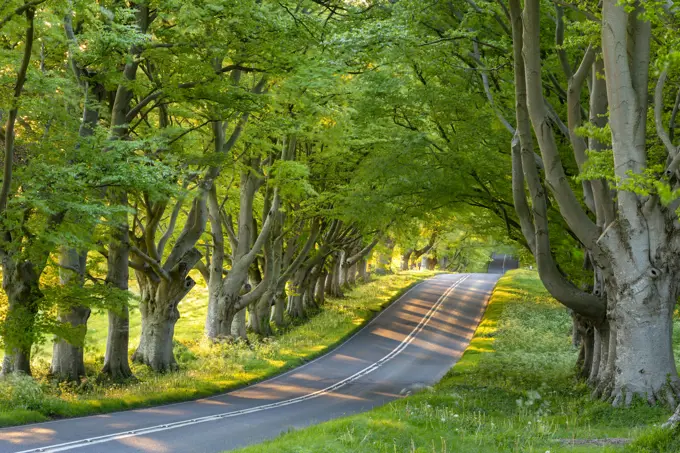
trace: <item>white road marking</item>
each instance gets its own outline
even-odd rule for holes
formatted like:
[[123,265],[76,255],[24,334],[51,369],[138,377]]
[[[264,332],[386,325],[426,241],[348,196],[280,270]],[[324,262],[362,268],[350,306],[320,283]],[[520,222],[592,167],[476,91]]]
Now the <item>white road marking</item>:
[[15,453],[52,453],[70,450],[86,446],[155,433],[184,427],[258,412],[290,405],[317,398],[341,388],[376,370],[399,354],[410,344],[414,341],[416,335],[422,331],[435,313],[439,310],[445,298],[449,296],[454,289],[471,276],[465,275],[450,286],[439,298],[418,324],[398,346],[382,358],[351,376],[323,389],[291,399],[240,410],[160,425],[85,439],[20,451]]

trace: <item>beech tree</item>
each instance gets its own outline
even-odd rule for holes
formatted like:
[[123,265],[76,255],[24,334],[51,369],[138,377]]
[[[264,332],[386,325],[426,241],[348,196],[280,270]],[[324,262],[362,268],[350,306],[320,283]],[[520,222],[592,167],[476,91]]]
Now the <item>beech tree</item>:
[[[580,203],[574,191],[567,182],[543,93],[541,48],[540,1],[526,1],[522,12],[520,2],[513,0],[510,4],[513,32],[518,140],[513,149],[513,175],[516,205],[527,239],[532,245],[542,280],[555,297],[589,322],[594,328],[593,339],[587,339],[584,366],[597,394],[619,405],[629,405],[634,397],[677,405],[678,381],[671,343],[672,314],[677,298],[676,242],[678,234],[674,198],[665,197],[663,187],[674,187],[673,147],[668,147],[669,157],[661,159],[654,153],[647,130],[648,91],[651,60],[652,19],[661,13],[638,1],[625,5],[615,1],[605,1],[598,13],[601,18],[601,66],[596,65],[599,43],[591,41],[575,71],[561,50],[560,57],[568,84],[568,124],[571,146],[579,166],[586,164],[585,150],[589,147],[591,160],[604,153],[610,139],[613,177],[608,179],[594,171],[584,176],[584,204]],[[565,220],[587,250],[595,266],[595,288],[592,294],[587,294],[573,286],[557,269],[551,255],[545,210],[547,195],[532,156],[532,127],[545,165],[545,183],[556,201]],[[581,98],[587,78],[591,128],[599,126],[608,109],[608,127],[612,134],[590,137],[590,144],[578,132],[581,125]],[[666,72],[662,71],[656,98],[657,133],[666,145],[668,136],[661,121],[663,84]],[[562,14],[558,6],[557,45],[563,44]],[[526,202],[522,180],[527,182],[531,196],[531,208]],[[637,184],[662,186],[660,190],[640,190]],[[656,169],[663,166],[667,167],[655,177]]]

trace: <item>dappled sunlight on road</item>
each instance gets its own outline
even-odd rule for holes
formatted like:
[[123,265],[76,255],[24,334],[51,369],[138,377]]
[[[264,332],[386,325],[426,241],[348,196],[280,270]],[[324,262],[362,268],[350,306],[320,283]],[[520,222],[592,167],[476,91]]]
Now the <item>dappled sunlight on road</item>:
[[54,430],[40,427],[33,427],[35,428],[21,429],[14,431],[5,431],[0,434],[0,442],[8,442],[12,444],[22,444],[28,441],[35,443],[51,441],[56,433]]
[[204,405],[227,406],[228,404],[222,401],[220,401],[216,399],[211,398],[208,398],[199,400],[195,401],[199,404]]
[[146,413],[164,415],[182,415],[182,411],[183,410],[174,408],[172,409],[165,407],[157,407],[159,408],[154,408],[144,409],[143,411]]
[[[145,452],[161,453],[165,453],[171,451],[171,447],[159,441],[143,437],[127,437],[129,438],[118,439],[117,442],[134,448],[138,451]],[[105,451],[104,447],[101,451]]]
[[127,423],[116,423],[108,424],[107,426],[114,429],[118,429],[123,430],[133,428],[136,426],[134,423],[129,422]]
[[372,331],[372,334],[382,337],[398,341],[402,341],[405,337],[403,333],[400,333],[390,329],[383,328],[379,328]]
[[360,358],[338,353],[334,355],[333,359],[338,360],[343,362],[354,363],[360,363],[364,364],[369,362],[368,361]]

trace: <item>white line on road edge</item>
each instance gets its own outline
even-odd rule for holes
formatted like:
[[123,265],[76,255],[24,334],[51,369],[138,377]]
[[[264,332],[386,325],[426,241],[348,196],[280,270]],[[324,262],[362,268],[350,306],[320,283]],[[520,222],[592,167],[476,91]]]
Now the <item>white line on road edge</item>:
[[131,437],[135,437],[188,426],[262,411],[290,405],[317,398],[343,387],[376,370],[399,354],[410,344],[414,341],[416,335],[421,332],[441,306],[445,298],[449,296],[452,291],[464,281],[469,278],[469,273],[452,284],[440,297],[421,320],[418,324],[398,346],[382,358],[351,376],[323,389],[294,398],[251,408],[192,419],[106,435],[97,437],[20,451],[15,453],[54,453]]

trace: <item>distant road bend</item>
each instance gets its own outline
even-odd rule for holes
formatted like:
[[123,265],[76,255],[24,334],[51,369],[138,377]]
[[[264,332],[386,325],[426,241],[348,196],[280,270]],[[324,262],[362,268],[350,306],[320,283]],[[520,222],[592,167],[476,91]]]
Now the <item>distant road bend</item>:
[[[122,452],[150,452],[161,453],[182,452],[215,453],[267,440],[285,431],[368,410],[438,381],[462,355],[481,318],[493,287],[499,274],[442,274],[416,285],[347,341],[328,354],[282,375],[232,392],[200,400],[150,408],[28,425],[0,430],[0,453],[25,453],[74,451],[79,453]],[[505,259],[500,254],[493,262]]]

